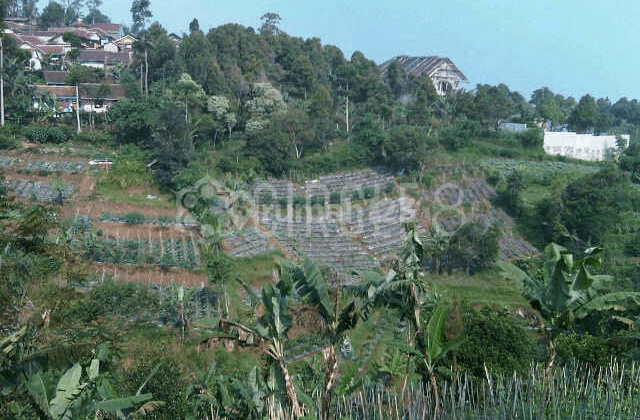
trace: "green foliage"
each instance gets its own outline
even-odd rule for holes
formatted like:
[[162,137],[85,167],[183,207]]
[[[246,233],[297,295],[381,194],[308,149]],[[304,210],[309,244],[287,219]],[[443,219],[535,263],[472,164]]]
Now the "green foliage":
[[480,133],[480,124],[476,121],[465,119],[460,119],[450,126],[440,131],[439,136],[439,143],[448,150],[452,151],[456,151],[463,147],[470,145],[473,140],[476,140]]
[[109,116],[114,122],[114,139],[120,144],[133,144],[139,147],[148,147],[151,145],[153,132],[153,115],[158,104],[148,101],[135,101],[124,97],[109,109]]
[[7,124],[3,127],[0,127],[0,150],[15,149],[19,144],[19,139],[22,133],[21,131],[21,127],[11,124]]
[[626,211],[636,210],[638,201],[637,193],[630,187],[628,182],[619,171],[611,167],[607,167],[601,171],[575,181],[568,185],[562,194],[562,211],[560,215],[563,224],[570,233],[575,235],[587,244],[602,243],[606,235],[618,222],[621,214]]
[[145,215],[139,212],[130,212],[126,214],[125,214],[123,219],[125,223],[130,225],[141,224],[145,222]]
[[58,26],[56,27],[64,26],[65,10],[63,6],[58,3],[54,1],[50,1],[40,14],[38,21],[38,25],[40,28],[45,30],[52,26]]
[[450,270],[454,268],[461,268],[470,273],[474,273],[484,269],[493,265],[498,255],[499,247],[499,241],[501,234],[499,227],[495,226],[488,227],[486,224],[480,221],[472,221],[466,223],[456,231],[454,235],[450,238],[446,247],[445,256],[441,258],[447,262],[440,267],[444,269]]
[[568,120],[570,127],[578,132],[586,132],[595,129],[602,117],[598,109],[595,98],[587,94],[581,98]]
[[111,133],[103,131],[92,130],[90,131],[82,131],[79,133],[76,132],[73,137],[75,142],[87,143],[93,145],[108,145],[112,143],[113,138]]
[[107,172],[100,174],[98,182],[98,186],[116,188],[121,190],[125,190],[134,186],[143,186],[149,182],[149,177],[146,168],[146,163],[149,158],[148,154],[135,147],[127,147],[113,160],[112,168]]
[[591,365],[604,367],[610,364],[612,359],[616,354],[616,348],[612,345],[610,341],[603,337],[590,335],[589,334],[581,336],[575,333],[570,333],[559,336],[557,340],[557,352],[560,364],[577,363],[585,363]]
[[28,140],[38,143],[43,144],[47,143],[60,144],[66,141],[70,136],[69,130],[65,130],[63,127],[55,126],[40,126],[33,125],[25,127],[25,135]]
[[75,302],[66,310],[66,314],[70,319],[74,319],[80,322],[89,322],[105,315],[116,316],[121,316],[125,318],[139,316],[146,312],[152,312],[160,310],[160,301],[162,297],[157,291],[134,283],[105,282],[91,289],[88,300],[82,300]]
[[512,215],[518,215],[522,208],[522,204],[521,193],[525,186],[522,172],[518,170],[514,170],[508,176],[505,183],[498,190],[495,201],[500,204]]
[[527,130],[519,134],[520,140],[522,147],[534,149],[540,149],[543,147],[544,137],[544,131],[538,128],[528,128]]
[[294,149],[286,135],[280,131],[266,129],[261,130],[251,131],[246,133],[246,142],[245,153],[249,156],[257,158],[261,164],[261,166],[266,172],[278,176],[282,174],[286,174],[291,169],[295,154]]
[[150,9],[150,0],[134,0],[131,6],[130,11],[132,15],[133,24],[132,29],[132,33],[137,33],[144,29],[146,23],[153,15]]
[[514,319],[507,311],[497,311],[485,306],[479,311],[469,308],[464,312],[464,332],[465,340],[456,353],[456,360],[460,370],[478,378],[486,377],[485,368],[493,375],[511,376],[515,372],[519,375],[526,375],[532,364],[541,358],[541,351],[521,321]]
[[403,170],[407,172],[418,169],[420,165],[426,158],[430,150],[437,147],[438,143],[431,135],[430,131],[423,127],[403,126],[396,126],[389,130],[385,140],[381,153],[385,164],[393,171]]

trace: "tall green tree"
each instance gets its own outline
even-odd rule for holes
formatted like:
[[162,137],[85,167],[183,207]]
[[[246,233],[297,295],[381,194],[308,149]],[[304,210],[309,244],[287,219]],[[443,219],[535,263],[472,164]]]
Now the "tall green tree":
[[185,122],[188,122],[189,108],[189,104],[192,103],[203,102],[206,98],[205,93],[201,86],[194,82],[187,73],[183,73],[178,81],[175,85],[173,90],[177,97],[184,101],[185,118]]
[[576,180],[569,184],[561,194],[562,208],[560,215],[563,223],[569,233],[578,238],[586,245],[603,243],[607,235],[620,220],[620,216],[624,211],[635,211],[637,200],[635,190],[631,188],[628,181],[618,169],[613,166],[609,166],[600,171]]
[[581,98],[576,107],[575,107],[568,120],[570,127],[578,132],[585,132],[595,130],[601,117],[595,100],[592,96],[587,94]]
[[133,33],[138,33],[144,29],[148,21],[153,15],[150,9],[150,0],[134,0],[130,9],[132,16],[133,25],[131,29]]
[[88,10],[87,16],[87,20],[92,19],[89,21],[93,24],[96,23],[95,20],[95,16],[99,14],[100,13],[99,9],[102,4],[102,0],[86,0],[86,6]]
[[47,5],[42,11],[39,17],[38,24],[40,28],[45,30],[53,26],[63,26],[65,21],[65,8],[61,5],[54,1],[50,1]]

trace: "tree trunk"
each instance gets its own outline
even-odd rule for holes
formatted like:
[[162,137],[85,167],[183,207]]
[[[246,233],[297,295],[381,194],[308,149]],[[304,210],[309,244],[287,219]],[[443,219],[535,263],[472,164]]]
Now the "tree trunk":
[[145,45],[145,98],[148,98],[148,59],[147,48]]
[[293,415],[297,419],[302,418],[303,414],[301,407],[300,407],[292,380],[289,374],[287,364],[282,355],[278,360],[279,366],[283,375],[285,383],[287,395],[291,403]]
[[432,372],[431,371],[430,378],[430,384],[434,397],[435,406],[434,407],[434,414],[433,416],[434,420],[438,418],[437,417],[439,413],[439,400],[438,389],[434,373]]
[[0,40],[0,125],[3,126],[5,125],[4,99],[4,85],[3,81],[4,77],[3,74],[4,70],[3,59],[4,54],[3,53],[3,45],[1,37]]
[[337,375],[338,365],[336,356],[335,345],[330,345],[323,353],[326,362],[325,383],[324,395],[322,401],[321,414],[320,416],[321,420],[329,420],[332,392]]
[[548,338],[548,353],[547,364],[545,370],[545,378],[549,378],[555,361],[556,353],[554,341],[549,337]]

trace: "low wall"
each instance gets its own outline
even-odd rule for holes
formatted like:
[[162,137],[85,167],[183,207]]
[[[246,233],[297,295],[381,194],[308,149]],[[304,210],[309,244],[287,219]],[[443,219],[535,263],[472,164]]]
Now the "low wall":
[[[567,156],[572,158],[590,161],[601,161],[606,159],[608,149],[615,152],[617,149],[617,141],[616,136],[612,135],[595,136],[590,134],[579,134],[572,132],[555,132],[545,131],[543,147],[547,154]],[[620,135],[628,145],[629,135]]]

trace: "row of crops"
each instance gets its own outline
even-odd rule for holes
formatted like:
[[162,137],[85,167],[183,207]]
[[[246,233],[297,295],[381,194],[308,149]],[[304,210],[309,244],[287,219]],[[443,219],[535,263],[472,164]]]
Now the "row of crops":
[[73,194],[74,188],[74,184],[67,184],[63,182],[56,181],[46,182],[31,181],[19,179],[11,179],[6,182],[8,189],[13,191],[18,196],[36,201],[55,202],[64,202]]
[[26,171],[43,172],[61,172],[75,174],[79,173],[87,164],[83,162],[65,161],[51,161],[37,160],[39,161],[24,160],[7,156],[0,156],[0,168],[13,168]]
[[481,168],[486,171],[491,175],[496,175],[500,179],[506,179],[512,172],[517,170],[521,172],[524,177],[535,182],[543,183],[548,180],[560,174],[565,175],[570,174],[581,175],[585,175],[597,172],[602,168],[597,164],[588,164],[572,163],[557,161],[530,161],[524,160],[486,159],[481,162]]
[[372,191],[374,196],[393,190],[395,185],[394,177],[384,172],[367,169],[365,170],[339,173],[319,176],[317,179],[304,181],[303,183],[297,184],[290,180],[271,180],[254,183],[251,188],[255,198],[259,198],[261,203],[278,202],[282,201],[286,203],[286,199],[292,199],[295,203],[297,199],[304,199],[314,197],[322,198],[321,203],[329,201],[328,196],[337,197],[336,203],[343,197],[351,198],[355,191],[357,196],[363,196],[367,195],[365,191]]
[[316,262],[320,267],[333,269],[339,272],[349,273],[353,270],[365,271],[373,269],[378,264],[368,252],[364,250],[360,244],[344,233],[334,221],[321,217],[311,217],[300,220],[278,220],[269,214],[261,214],[260,223],[271,231],[272,235],[276,238],[290,254],[300,257],[306,256]]
[[233,257],[239,257],[246,258],[268,253],[276,248],[273,244],[269,244],[266,237],[254,228],[249,228],[238,231],[228,235],[223,239],[223,244],[228,256]]
[[[352,235],[356,235],[366,247],[378,260],[383,261],[397,257],[402,249],[405,239],[404,223],[415,219],[415,212],[402,197],[395,199],[383,200],[361,209],[351,211],[342,222]],[[420,225],[418,228],[421,233],[426,233]]]
[[143,224],[155,226],[163,226],[186,225],[186,223],[178,223],[175,217],[168,216],[152,217],[148,217],[142,213],[138,212],[131,212],[123,214],[115,214],[107,212],[102,212],[99,218],[100,222],[120,223],[132,225],[137,224]]
[[72,247],[78,251],[87,259],[91,261],[109,263],[120,265],[155,265],[165,268],[197,269],[200,265],[200,256],[197,245],[192,239],[170,239],[162,240],[140,239],[99,239],[91,235],[87,235],[82,238],[72,242]]
[[23,170],[37,171],[54,172],[63,172],[67,173],[76,174],[80,172],[86,165],[85,163],[81,162],[53,161],[27,161],[22,167]]
[[18,163],[18,159],[10,157],[4,156],[0,156],[0,168],[4,169],[5,168],[10,168],[17,164]]

